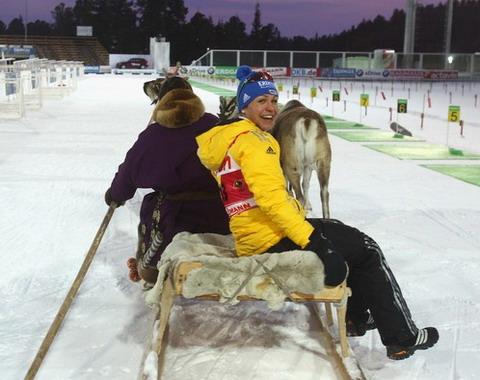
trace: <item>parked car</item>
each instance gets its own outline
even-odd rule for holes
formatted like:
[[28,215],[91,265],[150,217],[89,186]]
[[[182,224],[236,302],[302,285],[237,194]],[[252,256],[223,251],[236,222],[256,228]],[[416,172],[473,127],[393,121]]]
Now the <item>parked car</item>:
[[147,67],[148,67],[148,62],[146,59],[140,58],[131,58],[129,60],[117,63],[116,66],[117,68],[126,69],[143,69]]

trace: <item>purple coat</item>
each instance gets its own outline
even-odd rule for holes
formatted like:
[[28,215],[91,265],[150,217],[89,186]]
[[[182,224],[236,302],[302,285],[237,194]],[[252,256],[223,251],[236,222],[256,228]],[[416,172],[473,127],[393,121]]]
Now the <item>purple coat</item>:
[[[198,147],[194,137],[208,130],[217,123],[218,117],[204,112],[203,103],[200,111],[196,109],[197,97],[189,104],[183,100],[175,105],[175,100],[183,90],[172,90],[159,102],[154,113],[155,123],[151,124],[139,135],[138,139],[127,153],[124,162],[120,165],[111,185],[111,197],[116,200],[127,200],[133,197],[138,188],[151,188],[156,191],[146,195],[143,200],[140,213],[140,223],[146,229],[145,240],[145,248],[149,247],[151,238],[152,215],[156,201],[156,192],[164,192],[168,194],[176,194],[184,192],[201,192],[205,191],[218,194],[218,186],[211,173],[201,163],[196,153]],[[160,221],[159,230],[165,239],[150,264],[155,265],[164,249],[178,232],[185,231],[197,233],[208,232],[229,234],[228,219],[219,194],[217,198],[200,200],[179,200],[163,199],[160,206]],[[193,110],[185,106],[193,106]]]

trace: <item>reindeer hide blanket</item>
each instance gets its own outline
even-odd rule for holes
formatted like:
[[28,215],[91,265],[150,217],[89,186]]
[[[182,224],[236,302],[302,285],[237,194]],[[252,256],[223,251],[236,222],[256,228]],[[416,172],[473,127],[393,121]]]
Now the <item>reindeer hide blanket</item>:
[[[216,294],[220,297],[219,301],[234,304],[240,302],[235,298],[229,300],[242,285],[255,269],[258,269],[238,295],[254,297],[260,299],[266,300],[270,308],[277,310],[282,306],[286,296],[282,288],[292,292],[296,291],[308,294],[316,294],[324,288],[324,271],[323,264],[314,252],[297,250],[279,253],[237,257],[235,252],[234,241],[232,235],[222,235],[210,233],[195,234],[183,232],[176,235],[173,240],[164,251],[158,265],[159,275],[155,286],[145,293],[145,301],[151,306],[159,303],[164,281],[170,273],[174,273],[178,264],[182,262],[202,262],[202,267],[193,269],[188,273],[187,278],[183,285],[182,294],[185,298],[192,298],[203,295]],[[278,286],[267,272],[271,273],[282,286]],[[263,265],[268,269],[257,265],[266,259]]]

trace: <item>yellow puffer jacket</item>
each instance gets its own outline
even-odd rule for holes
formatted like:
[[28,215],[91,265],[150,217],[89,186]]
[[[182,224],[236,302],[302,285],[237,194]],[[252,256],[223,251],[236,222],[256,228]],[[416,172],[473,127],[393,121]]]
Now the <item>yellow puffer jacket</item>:
[[258,254],[262,253],[286,236],[302,247],[308,244],[313,228],[305,219],[305,211],[298,202],[287,193],[285,180],[280,165],[280,148],[277,141],[268,133],[263,131],[248,119],[240,119],[229,124],[217,126],[196,138],[199,146],[198,155],[201,161],[214,175],[220,185],[220,177],[214,172],[219,169],[228,153],[240,167],[245,181],[253,195],[258,207],[246,210],[230,217],[230,228],[235,239],[238,256]]

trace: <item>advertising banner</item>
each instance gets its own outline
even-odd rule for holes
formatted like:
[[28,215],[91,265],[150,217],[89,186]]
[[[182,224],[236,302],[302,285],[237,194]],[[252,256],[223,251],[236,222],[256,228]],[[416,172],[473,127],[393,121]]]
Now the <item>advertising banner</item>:
[[426,70],[424,73],[424,79],[429,80],[441,80],[439,81],[448,80],[457,80],[458,78],[458,71],[454,70]]
[[[259,71],[261,70],[269,72],[273,77],[298,77],[348,79],[371,80],[457,80],[458,76],[458,70],[431,70],[409,69],[366,69],[344,68],[301,68],[279,67],[255,67],[254,70]],[[237,66],[182,66],[181,73],[185,75],[198,76],[210,76],[235,78]]]
[[215,76],[222,77],[231,77],[235,78],[236,76],[237,67],[235,66],[215,66],[214,68],[215,72]]
[[28,58],[35,57],[36,51],[36,49],[32,46],[20,46],[6,45],[2,45],[4,46],[0,46],[0,56],[3,56],[2,55],[6,58]]
[[420,80],[424,78],[424,70],[410,69],[392,69],[394,70],[389,70],[389,75],[391,79],[397,79],[416,80]]
[[291,71],[291,76],[294,77],[317,77],[317,68],[292,68]]
[[268,72],[273,76],[276,77],[283,77],[288,76],[288,68],[286,67],[266,67],[261,70]]
[[[236,66],[182,66],[180,71],[183,75],[200,76],[207,76],[224,77],[235,78],[238,67]],[[290,68],[284,67],[252,67],[256,71],[266,71],[275,77],[284,77],[289,76],[289,72]]]
[[356,76],[356,69],[352,68],[322,68],[319,76],[327,78],[355,78]]
[[356,78],[359,79],[369,79],[382,80],[389,79],[390,73],[390,71],[386,69],[360,69],[356,70]]
[[182,74],[192,76],[200,76],[215,75],[216,71],[215,67],[211,66],[182,66],[180,70]]
[[87,74],[97,74],[101,73],[101,71],[100,66],[96,65],[90,66],[91,65],[87,65],[85,66],[84,67],[84,73]]

